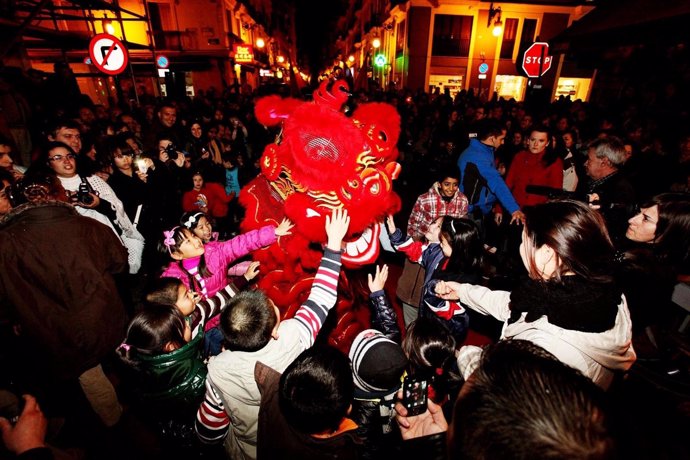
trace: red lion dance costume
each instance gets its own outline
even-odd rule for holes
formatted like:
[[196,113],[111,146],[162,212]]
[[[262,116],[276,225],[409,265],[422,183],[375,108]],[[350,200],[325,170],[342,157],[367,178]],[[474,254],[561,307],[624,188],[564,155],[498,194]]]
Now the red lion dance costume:
[[266,126],[282,125],[282,131],[275,143],[267,146],[261,159],[261,174],[241,190],[240,203],[247,209],[241,231],[248,231],[269,224],[277,225],[283,217],[288,217],[295,225],[290,236],[281,237],[275,244],[254,253],[254,258],[261,262],[262,276],[257,285],[276,303],[284,318],[290,318],[307,297],[322,254],[322,245],[326,242],[325,219],[335,207],[347,209],[351,219],[346,247],[342,258],[345,269],[341,274],[337,307],[337,323],[329,338],[331,344],[346,350],[357,333],[369,325],[369,308],[361,305],[349,279],[356,274],[353,270],[376,261],[379,254],[379,238],[385,216],[399,211],[401,201],[392,188],[392,181],[398,177],[400,166],[396,161],[398,154],[396,146],[400,128],[400,118],[394,106],[381,103],[364,103],[348,118],[340,111],[347,98],[349,89],[345,81],[336,81],[328,91],[329,82],[325,81],[315,93],[313,102],[269,96],[258,100],[255,110],[257,119]]

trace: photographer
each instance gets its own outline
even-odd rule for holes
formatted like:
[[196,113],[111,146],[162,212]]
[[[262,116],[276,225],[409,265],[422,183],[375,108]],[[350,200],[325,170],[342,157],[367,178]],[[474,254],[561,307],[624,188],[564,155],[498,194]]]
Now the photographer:
[[158,160],[165,165],[172,178],[181,198],[181,193],[189,189],[191,182],[191,172],[190,170],[191,164],[185,152],[180,148],[168,137],[162,137],[157,141],[158,149]]
[[46,167],[56,175],[63,187],[68,201],[72,203],[79,214],[94,219],[107,226],[116,234],[122,243],[127,249],[129,255],[130,273],[137,273],[141,265],[144,242],[144,238],[135,228],[126,213],[123,204],[109,185],[99,177],[94,175],[83,177],[78,174],[76,162],[76,154],[70,146],[61,142],[49,142],[42,157],[31,170],[35,172]]

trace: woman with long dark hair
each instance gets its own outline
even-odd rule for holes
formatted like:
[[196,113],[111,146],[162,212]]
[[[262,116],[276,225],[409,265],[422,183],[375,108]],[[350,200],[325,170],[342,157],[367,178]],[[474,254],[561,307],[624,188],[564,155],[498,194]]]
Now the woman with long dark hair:
[[[519,283],[513,291],[493,291],[481,286],[451,282],[438,282],[435,290],[438,296],[448,300],[458,300],[470,308],[504,322],[501,338],[514,338],[528,340],[540,345],[563,362],[579,370],[605,389],[612,382],[615,372],[629,369],[636,357],[631,344],[632,326],[626,300],[614,279],[614,249],[601,216],[585,204],[570,200],[562,200],[524,208],[525,218],[520,255],[529,277]],[[476,347],[462,347],[458,364],[466,378],[473,369]]]
[[690,275],[690,193],[663,193],[642,204],[639,213],[630,219],[626,235],[627,249],[619,255],[618,279],[629,303],[635,332],[640,332],[649,326],[664,323],[673,316],[675,309],[671,304],[671,297],[674,287],[682,275]]

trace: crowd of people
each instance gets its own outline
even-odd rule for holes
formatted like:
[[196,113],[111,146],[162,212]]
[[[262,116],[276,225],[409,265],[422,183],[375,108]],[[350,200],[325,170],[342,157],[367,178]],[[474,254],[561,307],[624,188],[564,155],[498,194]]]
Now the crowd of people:
[[[485,101],[464,90],[456,95],[391,90],[385,93],[356,92],[347,102],[346,112],[371,98],[394,105],[401,115],[400,158],[402,172],[395,186],[402,199],[401,213],[382,217],[393,250],[376,266],[368,274],[370,324],[344,352],[323,344],[318,334],[337,301],[342,243],[349,226],[348,210],[334,210],[326,220],[327,243],[309,295],[292,318],[282,318],[275,304],[253,284],[262,269],[250,253],[292,233],[290,220],[242,234],[239,190],[260,173],[259,163],[264,147],[281,134],[254,120],[252,95],[200,93],[193,98],[132,107],[101,107],[79,98],[73,107],[55,107],[40,116],[45,126],[21,140],[0,136],[0,360],[3,415],[0,422],[5,448],[27,460],[70,454],[64,447],[83,447],[91,458],[107,458],[97,433],[132,440],[123,427],[135,420],[155,436],[155,452],[141,450],[143,456],[250,459],[259,458],[612,458],[618,444],[606,395],[639,358],[656,360],[683,374],[668,333],[679,315],[671,299],[673,288],[690,274],[690,133],[659,124],[623,104],[614,112],[562,98],[543,108],[500,99]],[[469,337],[484,317],[493,318],[500,332],[481,348]],[[46,433],[46,417],[65,423],[56,433]]]

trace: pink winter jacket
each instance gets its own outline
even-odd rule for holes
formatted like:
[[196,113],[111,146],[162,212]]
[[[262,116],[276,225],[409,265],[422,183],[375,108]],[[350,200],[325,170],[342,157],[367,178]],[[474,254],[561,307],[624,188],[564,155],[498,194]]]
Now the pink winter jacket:
[[[209,277],[204,279],[208,297],[213,296],[227,285],[227,276],[228,266],[238,259],[258,249],[269,245],[276,241],[275,226],[269,225],[256,230],[241,234],[227,241],[221,242],[213,241],[205,244],[204,256],[208,270],[213,274]],[[179,278],[190,290],[195,288],[189,285],[190,276],[177,261],[170,263],[161,276]],[[207,323],[206,330],[218,324],[218,316]]]

